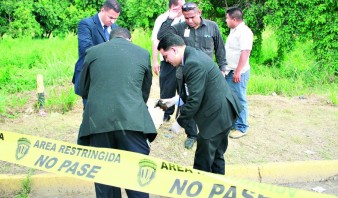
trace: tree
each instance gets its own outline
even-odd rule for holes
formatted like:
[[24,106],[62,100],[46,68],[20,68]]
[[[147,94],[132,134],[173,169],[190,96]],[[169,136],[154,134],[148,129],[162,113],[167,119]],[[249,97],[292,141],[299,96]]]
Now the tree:
[[266,4],[269,10],[268,14],[265,19],[265,24],[273,27],[277,36],[279,46],[278,47],[278,60],[283,60],[285,53],[293,49],[296,41],[304,42],[305,41],[313,41],[313,49],[315,52],[315,57],[319,64],[318,69],[319,71],[324,69],[331,73],[333,82],[338,75],[338,25],[338,2],[334,0],[304,0],[300,1],[288,0],[268,0]]
[[155,0],[149,1],[141,0],[127,0],[123,1],[120,1],[122,7],[122,11],[117,23],[123,26],[128,27],[128,29],[132,30],[138,27],[145,28],[145,29],[154,27],[153,26],[157,16],[161,14],[168,9],[168,1],[166,0]]
[[7,21],[8,21],[7,28],[5,28],[5,32],[2,32],[2,34],[7,34],[13,37],[13,38],[24,37],[35,37],[35,36],[40,34],[41,33],[41,29],[39,23],[37,23],[33,14],[33,0],[24,0],[12,2],[14,4],[10,5],[8,3],[12,1],[10,0],[6,0],[2,6],[7,6],[1,9],[4,9],[7,16],[8,16]]
[[69,7],[69,2],[66,0],[38,0],[33,4],[34,10],[33,14],[34,13],[36,21],[38,22],[43,30],[44,31],[43,36],[49,38],[53,31],[59,29],[66,31],[69,28],[64,26],[64,22],[68,17],[66,16],[66,12],[68,5]]

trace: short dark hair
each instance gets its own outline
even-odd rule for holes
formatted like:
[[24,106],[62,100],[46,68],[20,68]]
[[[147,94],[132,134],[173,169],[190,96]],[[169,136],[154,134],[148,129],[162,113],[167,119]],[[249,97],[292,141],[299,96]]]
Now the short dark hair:
[[106,0],[103,5],[102,7],[106,10],[109,9],[113,9],[116,13],[120,13],[121,11],[121,7],[119,3],[118,4],[117,0]]
[[169,7],[170,9],[172,5],[176,5],[174,6],[178,5],[178,0],[169,0]]
[[110,37],[109,38],[110,40],[114,38],[122,38],[129,39],[131,38],[131,34],[129,30],[125,28],[119,27],[115,27],[117,28],[113,28],[110,33]]
[[238,20],[243,20],[243,14],[241,9],[237,7],[231,7],[225,12],[232,18],[234,18]]
[[184,46],[185,44],[184,40],[179,36],[175,34],[170,33],[162,38],[159,42],[157,49],[160,51],[162,48],[165,51],[169,50],[171,46]]

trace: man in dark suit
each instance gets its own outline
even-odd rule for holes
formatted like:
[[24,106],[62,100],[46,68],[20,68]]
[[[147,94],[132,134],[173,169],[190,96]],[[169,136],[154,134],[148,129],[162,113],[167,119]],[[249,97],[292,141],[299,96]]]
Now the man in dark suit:
[[[202,12],[198,7],[197,3],[191,2],[186,2],[182,7],[181,11],[186,21],[172,25],[173,20],[180,12],[172,10],[169,15],[162,25],[157,35],[159,40],[164,36],[171,33],[179,35],[185,42],[187,46],[191,46],[204,52],[208,55],[213,59],[215,57],[216,61],[218,64],[220,71],[224,74],[226,63],[224,43],[221,33],[218,26],[216,22],[201,18]],[[185,142],[185,148],[192,148],[197,136],[197,131],[196,124],[192,120],[189,128],[185,128],[185,131],[188,137]]]
[[186,46],[184,41],[180,36],[173,34],[169,34],[159,41],[158,49],[167,61],[177,68],[176,76],[178,77],[179,97],[175,97],[168,99],[161,99],[161,102],[168,107],[178,104],[180,107],[180,114],[177,121],[182,127],[189,125],[190,119],[194,119],[199,129],[199,133],[197,139],[197,145],[193,167],[196,169],[219,174],[225,174],[225,169],[224,154],[228,145],[228,135],[232,125],[238,116],[242,108],[239,100],[231,90],[217,66],[207,54],[192,47]]
[[[84,110],[83,118],[79,133],[79,139],[89,139],[89,145],[96,147],[112,148],[140,153],[146,155],[150,153],[149,143],[155,139],[156,135],[156,129],[146,105],[149,95],[152,82],[152,69],[150,61],[150,55],[148,51],[131,43],[130,40],[131,36],[129,31],[123,28],[118,27],[113,29],[110,36],[110,41],[93,47],[87,50],[82,71],[80,75],[79,86],[79,95],[87,99],[86,107]],[[95,183],[96,197],[121,197],[121,188]],[[138,192],[126,189],[128,197],[150,197],[147,193]]]
[[[106,0],[103,5],[99,13],[91,17],[81,20],[78,25],[78,56],[79,58],[75,65],[74,75],[73,76],[72,81],[74,85],[75,94],[79,94],[78,87],[79,75],[83,67],[83,63],[85,55],[86,50],[91,47],[107,41],[109,40],[109,34],[112,29],[117,26],[115,23],[120,13],[121,9],[120,4],[115,0]],[[83,98],[83,103],[85,107],[86,100],[87,99]]]

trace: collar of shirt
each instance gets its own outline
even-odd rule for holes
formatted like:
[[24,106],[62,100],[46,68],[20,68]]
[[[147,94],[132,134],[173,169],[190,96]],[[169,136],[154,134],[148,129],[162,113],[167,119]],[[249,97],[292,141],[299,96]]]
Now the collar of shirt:
[[244,21],[240,23],[235,27],[236,28],[231,29],[231,32],[237,31],[236,30],[241,28],[241,27],[245,26],[245,22]]
[[181,66],[185,65],[184,64],[184,54],[183,54]]
[[205,20],[202,18],[201,19],[201,23],[200,28],[202,26],[206,26]]

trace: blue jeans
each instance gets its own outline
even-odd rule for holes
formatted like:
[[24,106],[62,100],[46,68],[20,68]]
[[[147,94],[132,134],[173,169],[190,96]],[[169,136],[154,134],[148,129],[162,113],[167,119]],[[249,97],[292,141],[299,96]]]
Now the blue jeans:
[[225,77],[228,84],[232,89],[234,92],[238,97],[243,107],[243,109],[241,112],[239,117],[236,121],[233,126],[233,129],[238,130],[244,133],[246,132],[248,127],[249,127],[247,123],[248,111],[248,105],[246,95],[247,85],[249,80],[250,74],[250,70],[246,71],[246,72],[241,74],[241,81],[238,83],[233,82],[232,77],[233,79],[233,71],[232,71]]

